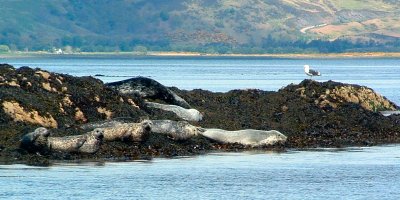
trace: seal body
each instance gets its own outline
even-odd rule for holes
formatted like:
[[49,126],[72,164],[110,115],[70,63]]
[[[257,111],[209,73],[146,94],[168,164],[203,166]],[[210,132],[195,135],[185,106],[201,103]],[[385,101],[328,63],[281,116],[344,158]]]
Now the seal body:
[[116,82],[108,83],[106,85],[118,91],[123,94],[138,95],[145,99],[157,99],[162,100],[169,104],[177,105],[181,107],[189,109],[190,105],[182,98],[180,97],[174,92],[158,82],[152,79],[144,77],[136,77],[133,78]]
[[237,143],[254,147],[266,145],[273,145],[279,143],[283,143],[286,141],[287,137],[278,131],[274,130],[267,131],[261,130],[248,129],[235,131],[228,131],[220,129],[204,129],[206,130],[200,134],[210,139],[223,143]]
[[185,121],[160,120],[152,120],[152,132],[155,133],[164,134],[172,137],[172,139],[177,140],[186,140],[194,136],[196,136],[200,134],[200,133],[204,131],[205,130],[199,127],[195,126],[194,126]]
[[28,151],[29,152],[37,152],[45,150],[46,149],[42,149],[47,146],[48,138],[50,134],[49,130],[43,127],[39,127],[32,132],[24,135],[21,140],[20,147]]
[[148,120],[145,120],[139,123],[115,123],[113,126],[104,128],[104,140],[108,141],[123,140],[128,140],[136,142],[139,142],[143,140],[150,132],[152,128],[152,122]]
[[198,110],[194,109],[187,109],[179,106],[173,105],[169,105],[151,102],[146,102],[146,105],[149,107],[171,112],[175,113],[178,117],[184,120],[197,122],[202,120],[203,116]]
[[47,146],[51,151],[66,152],[70,152],[91,153],[95,153],[100,147],[103,137],[104,132],[103,129],[97,129],[85,134],[72,136],[60,137],[48,137],[48,141]]

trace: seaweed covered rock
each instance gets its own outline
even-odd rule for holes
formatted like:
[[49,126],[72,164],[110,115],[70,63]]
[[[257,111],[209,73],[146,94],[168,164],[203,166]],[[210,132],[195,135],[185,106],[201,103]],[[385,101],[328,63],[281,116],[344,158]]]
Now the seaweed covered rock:
[[[122,92],[126,90],[135,90],[135,80],[104,85],[101,81],[91,77],[76,77],[23,67],[16,69],[8,64],[0,65],[0,162],[3,158],[14,161],[26,161],[46,164],[51,159],[86,159],[117,160],[146,159],[157,156],[193,155],[216,149],[233,150],[249,148],[246,145],[209,139],[192,130],[210,129],[225,133],[245,129],[276,130],[285,135],[285,144],[273,145],[267,148],[276,148],[331,147],[357,145],[370,145],[400,142],[400,121],[398,116],[386,117],[376,111],[400,109],[396,105],[367,87],[340,83],[330,81],[321,83],[310,80],[305,80],[299,84],[292,84],[276,92],[257,90],[234,90],[224,93],[215,93],[203,90],[186,91],[175,88],[168,88],[151,79],[140,79],[138,88],[148,94],[154,92],[153,96],[138,95],[134,92]],[[138,139],[105,141],[99,146],[92,146],[83,152],[94,152],[89,154],[79,154],[80,151],[46,153],[49,149],[43,148],[38,151],[37,147],[42,145],[49,133],[35,128],[44,127],[50,130],[53,137],[76,138],[96,128],[102,128],[106,136],[108,129],[123,136],[127,133],[138,132],[130,128],[133,124],[150,118],[153,122],[180,121],[176,114],[147,106],[146,99],[156,102],[178,104],[169,100],[180,97],[185,103],[179,106],[192,107],[202,112],[202,121],[183,123],[187,127],[196,128],[188,130],[178,126],[167,127],[153,132],[144,124],[139,132],[145,136]],[[180,132],[170,134],[172,130]],[[127,126],[117,127],[123,123]],[[90,140],[96,144],[98,140]],[[39,152],[38,156],[31,152]],[[124,122],[114,121],[124,119]],[[166,97],[165,93],[173,96]],[[20,149],[20,144],[25,147]],[[164,133],[164,129],[170,132]],[[185,137],[173,137],[177,135]]]
[[119,95],[119,93],[105,86],[100,80],[90,77],[81,77],[79,78],[67,75],[52,73],[38,69],[33,69],[26,67],[15,69],[11,66],[7,65],[0,65],[0,75],[3,79],[0,83],[0,102],[1,106],[0,113],[0,123],[19,122],[26,122],[46,127],[54,128],[72,125],[78,123],[83,123],[119,117],[124,117],[139,118],[146,115],[139,107],[141,103],[139,98],[134,99]]
[[290,93],[297,92],[299,93],[301,98],[308,100],[314,100],[314,103],[323,109],[336,108],[347,103],[351,103],[358,104],[365,109],[376,112],[376,111],[380,111],[395,110],[398,108],[393,102],[391,102],[384,97],[377,93],[373,89],[363,86],[356,85],[350,84],[345,84],[332,81],[328,81],[323,83],[316,82],[311,80],[305,80],[297,85],[293,84],[288,86],[278,92],[286,92]]
[[175,90],[176,93],[184,98],[193,106],[204,112],[204,120],[197,124],[202,127],[211,127],[229,130],[251,129],[268,130],[278,130],[288,136],[286,146],[298,148],[305,147],[337,147],[355,145],[369,145],[400,142],[400,128],[394,117],[386,117],[375,111],[384,110],[396,110],[398,106],[376,93],[372,89],[361,86],[339,83],[331,81],[321,83],[309,80],[305,80],[299,84],[292,84],[276,92],[269,92],[258,90],[233,90],[226,93],[217,93],[201,90],[183,91]]
[[39,69],[34,69],[26,67],[16,68],[6,64],[2,64],[0,68],[0,145],[7,147],[14,147],[18,146],[18,141],[23,135],[38,127],[57,128],[73,127],[81,124],[113,118],[123,117],[127,117],[137,121],[148,116],[146,112],[139,108],[143,101],[139,98],[127,97],[120,94],[112,89],[105,86],[100,80],[90,77],[75,77],[63,74],[52,73]]

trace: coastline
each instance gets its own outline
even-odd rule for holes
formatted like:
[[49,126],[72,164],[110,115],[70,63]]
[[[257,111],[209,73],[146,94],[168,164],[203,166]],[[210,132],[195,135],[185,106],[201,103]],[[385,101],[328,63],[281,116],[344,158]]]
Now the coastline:
[[22,52],[0,53],[0,59],[13,58],[38,57],[100,57],[104,56],[127,57],[193,57],[226,58],[277,58],[300,59],[327,58],[327,59],[334,58],[400,58],[400,52],[371,52],[363,53],[359,52],[343,53],[295,53],[269,54],[270,53],[262,54],[212,54],[196,52],[154,52],[150,51],[145,53],[146,52],[86,52],[63,54],[57,54],[41,51],[37,51],[35,52]]
[[[389,110],[394,111],[400,109],[397,105],[364,86],[341,83],[332,81],[318,82],[307,79],[298,84],[290,84],[276,92],[253,89],[243,90],[232,90],[224,93],[214,92],[199,89],[188,91],[177,88],[167,88],[179,97],[185,100],[190,107],[202,113],[202,120],[191,121],[188,125],[208,129],[217,129],[231,131],[251,129],[256,130],[277,130],[285,136],[285,142],[255,147],[235,142],[222,142],[208,138],[211,135],[196,135],[183,139],[173,139],[174,135],[161,134],[157,132],[144,133],[142,138],[131,141],[119,140],[94,143],[98,149],[94,152],[79,151],[75,149],[66,151],[52,150],[46,145],[41,147],[40,139],[36,146],[34,134],[38,127],[46,127],[51,133],[51,137],[83,136],[108,120],[128,124],[139,123],[144,119],[182,121],[182,116],[170,111],[152,107],[145,103],[149,98],[120,93],[118,88],[113,88],[92,77],[75,77],[27,67],[15,68],[10,65],[2,65],[1,70],[2,77],[0,95],[4,97],[1,102],[0,135],[0,162],[20,163],[36,165],[50,165],[53,160],[83,160],[87,159],[115,161],[148,160],[157,157],[169,157],[199,155],[215,150],[228,151],[238,151],[254,149],[284,151],[285,149],[338,148],[357,146],[368,146],[400,143],[399,116],[383,116],[375,111]],[[154,80],[145,87],[162,92],[166,87],[160,84],[155,84]],[[171,105],[172,101],[156,95],[155,101]]]

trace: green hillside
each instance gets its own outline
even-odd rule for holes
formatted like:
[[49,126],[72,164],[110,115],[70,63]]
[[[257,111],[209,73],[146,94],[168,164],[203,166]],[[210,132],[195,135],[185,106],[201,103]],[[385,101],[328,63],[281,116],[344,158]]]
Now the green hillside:
[[0,45],[6,45],[12,50],[50,50],[56,48],[65,48],[76,51],[120,51],[145,50],[217,52],[221,53],[232,52],[252,53],[269,52],[332,52],[355,51],[400,51],[400,1],[394,0],[167,0],[3,0],[0,5]]

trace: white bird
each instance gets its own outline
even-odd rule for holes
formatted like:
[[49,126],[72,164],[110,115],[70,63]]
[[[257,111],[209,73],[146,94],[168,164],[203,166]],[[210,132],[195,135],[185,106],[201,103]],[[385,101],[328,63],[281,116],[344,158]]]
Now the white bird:
[[321,76],[321,73],[317,71],[310,69],[310,66],[308,65],[304,65],[304,70],[305,74],[311,77],[312,79],[312,76]]

